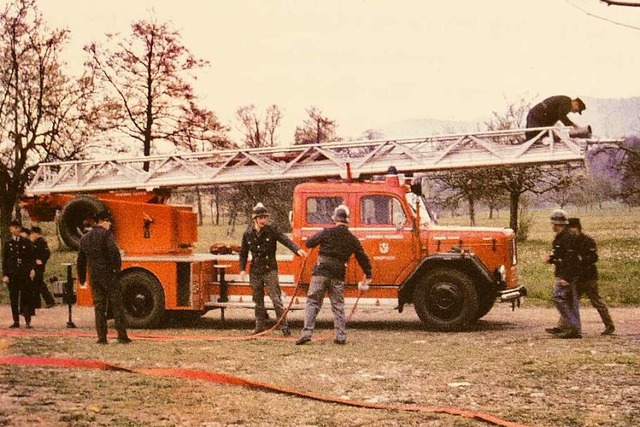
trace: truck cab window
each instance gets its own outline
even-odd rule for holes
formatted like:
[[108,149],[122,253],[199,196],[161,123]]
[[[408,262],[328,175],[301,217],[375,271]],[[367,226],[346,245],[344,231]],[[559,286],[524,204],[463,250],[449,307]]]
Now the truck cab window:
[[402,208],[400,201],[390,196],[381,196],[376,195],[372,196],[366,196],[361,199],[361,224],[388,225],[393,225],[406,222],[406,216]]
[[306,220],[307,224],[330,224],[333,222],[331,217],[335,208],[344,203],[343,198],[339,197],[311,197],[307,199],[306,208]]

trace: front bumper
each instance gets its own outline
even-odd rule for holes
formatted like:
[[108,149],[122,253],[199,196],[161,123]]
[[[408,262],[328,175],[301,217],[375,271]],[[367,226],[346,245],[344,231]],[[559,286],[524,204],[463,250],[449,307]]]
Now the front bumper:
[[518,300],[523,297],[527,296],[527,291],[524,285],[519,285],[518,287],[510,289],[502,290],[498,292],[498,298],[500,302],[512,302]]

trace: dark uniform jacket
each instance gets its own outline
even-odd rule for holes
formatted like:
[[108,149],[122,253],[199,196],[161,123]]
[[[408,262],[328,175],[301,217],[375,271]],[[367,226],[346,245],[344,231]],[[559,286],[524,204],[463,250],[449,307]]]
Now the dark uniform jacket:
[[555,277],[571,282],[575,280],[579,271],[578,258],[576,248],[576,243],[575,236],[565,227],[563,230],[556,234],[552,244],[552,253],[548,262],[555,265]]
[[96,226],[82,237],[80,241],[80,247],[77,259],[78,273],[78,278],[82,284],[86,281],[87,266],[88,264],[89,274],[92,282],[98,281],[113,280],[120,271],[122,262],[120,252],[112,232],[100,226]]
[[247,264],[249,251],[251,252],[252,258],[250,269],[250,274],[263,274],[270,271],[277,270],[276,253],[276,248],[278,241],[295,253],[300,250],[299,246],[276,228],[267,223],[258,233],[253,225],[247,228],[243,235],[240,253],[240,269],[244,271]]
[[598,260],[597,246],[595,240],[589,236],[583,233],[575,237],[576,247],[580,267],[579,270],[579,280],[586,281],[594,280],[598,279],[598,271],[595,264]]
[[351,233],[346,225],[339,225],[334,227],[324,229],[306,241],[306,245],[309,249],[320,245],[319,254],[319,261],[311,274],[341,280],[345,280],[346,270],[346,264],[351,255],[355,255],[357,261],[367,278],[371,278],[372,272],[372,267],[369,259],[357,237]]
[[34,249],[34,259],[42,261],[42,265],[34,264],[34,267],[36,271],[36,274],[44,274],[45,268],[48,261],[50,257],[50,250],[47,241],[43,237],[39,237],[33,241]]
[[527,127],[542,127],[553,126],[557,121],[561,121],[565,126],[576,126],[566,115],[571,112],[572,105],[572,101],[571,97],[559,95],[550,97],[534,106],[529,112],[527,118]]
[[2,264],[3,276],[7,276],[14,280],[17,277],[28,277],[29,273],[34,267],[35,261],[33,243],[27,238],[18,236],[17,239],[12,236],[4,243]]

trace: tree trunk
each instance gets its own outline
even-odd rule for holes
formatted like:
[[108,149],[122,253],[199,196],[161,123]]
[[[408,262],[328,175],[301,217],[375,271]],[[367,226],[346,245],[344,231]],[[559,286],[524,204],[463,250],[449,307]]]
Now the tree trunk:
[[199,187],[196,187],[196,197],[197,203],[198,217],[199,217],[198,221],[198,225],[201,226],[203,225],[203,216],[202,199],[202,195]]
[[474,226],[476,225],[475,214],[475,203],[473,198],[469,198],[468,201],[469,208],[469,212],[470,226]]
[[520,192],[511,191],[510,194],[510,227],[517,235],[518,227],[518,219]]
[[212,194],[209,200],[209,205],[211,220],[213,225],[215,225],[214,210],[213,212],[214,204],[214,199]]
[[215,192],[215,202],[216,210],[215,225],[219,225],[220,223],[220,194],[219,187],[216,186],[214,190]]

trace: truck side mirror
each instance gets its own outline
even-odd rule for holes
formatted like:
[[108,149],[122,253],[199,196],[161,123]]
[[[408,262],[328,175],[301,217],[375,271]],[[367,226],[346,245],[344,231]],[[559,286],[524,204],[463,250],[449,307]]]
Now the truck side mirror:
[[425,176],[421,176],[423,177],[420,177],[422,196],[425,196],[423,197],[428,198],[430,193],[429,192],[429,181],[427,177]]
[[410,187],[411,187],[411,192],[417,195],[428,197],[429,195],[428,178],[425,176],[417,176],[414,180]]

